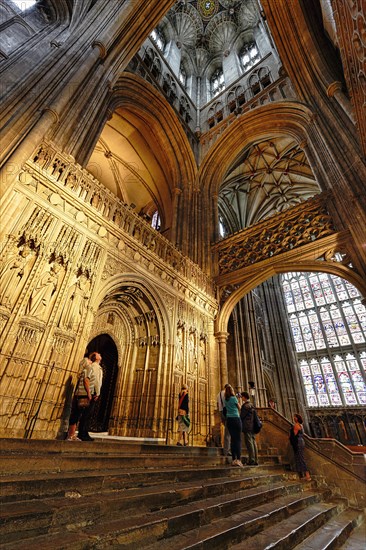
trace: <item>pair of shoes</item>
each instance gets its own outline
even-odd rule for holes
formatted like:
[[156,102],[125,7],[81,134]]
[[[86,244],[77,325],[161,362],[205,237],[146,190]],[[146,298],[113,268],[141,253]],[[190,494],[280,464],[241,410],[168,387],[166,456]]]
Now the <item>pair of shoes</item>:
[[72,436],[68,437],[67,437],[66,441],[80,441],[82,440],[75,435]]
[[176,445],[179,446],[183,446],[182,443],[178,442],[177,443]]
[[239,468],[244,468],[244,466],[242,462],[240,462],[242,461],[238,459],[236,462],[236,466],[241,467]]
[[257,466],[258,464],[258,462],[248,462],[247,465],[250,466]]
[[90,435],[88,434],[84,435],[80,435],[79,433],[79,437],[81,441],[94,441],[94,438],[90,437]]

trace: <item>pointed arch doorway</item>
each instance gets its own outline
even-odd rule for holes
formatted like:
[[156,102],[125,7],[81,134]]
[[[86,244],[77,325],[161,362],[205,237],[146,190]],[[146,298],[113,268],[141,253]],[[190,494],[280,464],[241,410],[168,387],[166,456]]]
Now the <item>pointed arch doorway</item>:
[[103,380],[100,399],[97,401],[90,424],[90,431],[95,432],[104,432],[108,431],[109,423],[113,402],[118,371],[118,352],[116,344],[108,334],[100,334],[91,341],[88,346],[88,354],[96,351],[102,355]]

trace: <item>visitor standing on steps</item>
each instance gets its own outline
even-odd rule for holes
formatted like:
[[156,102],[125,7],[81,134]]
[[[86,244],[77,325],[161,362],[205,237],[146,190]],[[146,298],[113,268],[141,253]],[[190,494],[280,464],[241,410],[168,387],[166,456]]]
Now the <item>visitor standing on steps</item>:
[[178,414],[176,418],[178,422],[178,432],[179,436],[177,444],[179,446],[188,446],[188,433],[190,428],[189,407],[189,402],[188,387],[186,384],[182,384],[181,391],[179,394],[178,409]]
[[231,456],[230,445],[231,447],[231,440],[229,431],[227,425],[226,418],[223,412],[224,407],[225,393],[226,387],[230,384],[225,384],[224,389],[220,391],[217,397],[217,407],[220,414],[221,423],[220,426],[220,433],[221,445],[223,449],[224,456]]
[[242,404],[240,415],[242,423],[242,431],[244,435],[244,439],[248,453],[248,465],[258,465],[258,454],[257,445],[255,440],[255,436],[253,428],[253,415],[254,407],[250,401],[250,397],[248,392],[242,392],[241,394],[243,401],[243,406]]
[[233,389],[231,385],[227,385],[225,389],[225,400],[226,420],[231,439],[232,466],[244,467],[241,461],[241,439],[242,425],[240,417],[240,405]]
[[[93,441],[88,432],[90,419],[94,410],[95,402],[99,399],[102,383],[103,375],[103,371],[100,365],[102,357],[98,352],[93,352],[89,358],[84,358],[81,364],[84,367],[79,379],[75,392],[73,400],[69,423],[69,427],[67,441]],[[79,421],[78,437],[75,435],[77,422]]]
[[304,456],[305,442],[303,436],[304,433],[303,428],[303,420],[300,414],[295,414],[293,418],[294,424],[291,428],[289,438],[294,451],[296,471],[299,473],[301,479],[305,481],[311,481],[311,477],[306,464]]

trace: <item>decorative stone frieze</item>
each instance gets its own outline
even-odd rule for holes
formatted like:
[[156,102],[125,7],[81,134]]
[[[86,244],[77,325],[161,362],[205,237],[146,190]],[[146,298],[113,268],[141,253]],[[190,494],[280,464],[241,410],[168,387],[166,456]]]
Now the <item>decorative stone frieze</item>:
[[333,222],[327,210],[323,196],[318,196],[307,201],[280,214],[233,235],[217,244],[213,248],[218,254],[219,274],[225,274],[241,268],[249,266],[282,253],[312,242],[335,233]]

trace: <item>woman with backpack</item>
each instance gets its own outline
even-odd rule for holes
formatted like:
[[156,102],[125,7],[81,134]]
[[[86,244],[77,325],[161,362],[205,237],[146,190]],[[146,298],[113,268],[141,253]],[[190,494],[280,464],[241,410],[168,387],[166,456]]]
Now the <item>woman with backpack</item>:
[[244,434],[244,438],[246,446],[248,453],[248,460],[247,464],[253,466],[258,464],[258,452],[257,445],[255,440],[254,421],[255,409],[250,401],[250,397],[248,392],[242,392],[241,394],[243,401],[243,406],[242,404],[240,415],[242,423],[242,430]]

